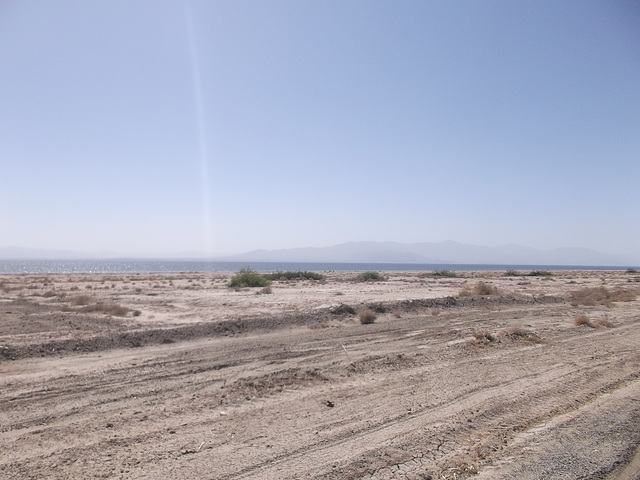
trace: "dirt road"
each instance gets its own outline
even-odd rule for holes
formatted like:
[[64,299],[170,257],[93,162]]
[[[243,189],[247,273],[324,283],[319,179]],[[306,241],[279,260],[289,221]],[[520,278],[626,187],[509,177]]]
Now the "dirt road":
[[[255,289],[233,291],[224,286],[230,275],[185,274],[100,276],[5,276],[0,279],[0,469],[3,478],[295,479],[506,478],[520,479],[639,478],[640,412],[640,275],[623,271],[566,271],[547,276],[506,275],[502,272],[467,272],[450,279],[415,273],[391,273],[383,282],[353,282],[353,274],[328,273],[326,282],[298,281],[274,282],[270,295]],[[357,310],[366,305],[378,313],[374,324],[364,325],[357,320]],[[488,295],[476,294],[479,281],[498,290]]]

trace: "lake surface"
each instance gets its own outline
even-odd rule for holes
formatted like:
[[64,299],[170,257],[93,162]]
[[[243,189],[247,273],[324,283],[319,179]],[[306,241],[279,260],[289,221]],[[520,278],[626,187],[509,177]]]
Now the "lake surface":
[[290,262],[235,262],[168,260],[147,260],[124,259],[120,260],[0,260],[0,274],[52,274],[75,273],[141,273],[174,272],[234,272],[247,267],[260,272],[285,271],[296,271],[300,270],[321,272],[328,271],[429,271],[440,270],[469,271],[524,270],[620,270],[626,267],[592,266],[525,265],[439,264],[387,263],[312,263]]

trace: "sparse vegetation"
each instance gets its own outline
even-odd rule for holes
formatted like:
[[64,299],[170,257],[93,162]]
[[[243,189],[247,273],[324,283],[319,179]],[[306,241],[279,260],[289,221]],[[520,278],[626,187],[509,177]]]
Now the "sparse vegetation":
[[244,268],[234,275],[231,279],[227,284],[228,287],[233,288],[260,287],[266,287],[268,283],[267,278],[263,275],[259,273],[248,268]]
[[358,313],[358,318],[361,324],[373,324],[375,321],[377,317],[376,313],[372,310],[370,308],[364,307]]
[[316,272],[306,271],[279,271],[263,275],[268,280],[295,280],[299,279],[314,280],[323,280],[325,277],[321,274]]
[[490,333],[487,331],[477,331],[474,333],[474,337],[477,342],[484,343],[489,343],[495,341],[495,337]]
[[480,281],[475,284],[472,291],[467,288],[462,289],[458,294],[458,297],[465,297],[487,295],[494,295],[498,294],[498,289],[494,285],[481,281]]
[[590,318],[586,315],[583,314],[578,316],[574,319],[574,322],[575,326],[580,326],[585,325],[592,328],[596,328],[595,327],[591,322]]
[[540,337],[534,332],[518,326],[514,326],[507,329],[498,334],[502,336],[514,339],[522,340],[530,343],[541,344],[546,344],[550,343],[549,341]]
[[527,275],[530,276],[539,276],[548,277],[553,275],[551,271],[545,270],[533,270]]
[[620,289],[612,291],[602,286],[600,287],[584,288],[570,293],[570,302],[572,306],[584,305],[587,306],[594,306],[598,305],[611,306],[613,302],[623,302],[634,301],[637,297],[637,291]]
[[627,268],[626,271],[626,273],[634,274],[638,273],[638,270],[634,268]]
[[379,281],[384,280],[384,276],[380,273],[376,271],[367,271],[361,273],[355,277],[355,281],[363,282],[372,281]]
[[475,295],[494,295],[498,293],[498,288],[493,285],[480,281],[476,283],[473,291]]
[[76,297],[72,297],[69,301],[72,305],[81,306],[89,305],[91,303],[92,299],[90,296],[86,295],[81,295]]
[[432,274],[432,276],[436,277],[455,278],[458,276],[456,272],[449,270],[443,269],[445,270],[435,270]]
[[598,327],[609,328],[614,328],[614,325],[607,316],[605,318],[599,319],[593,322],[594,325]]
[[126,316],[131,310],[128,308],[117,304],[109,303],[98,303],[96,304],[84,306],[78,310],[83,313],[103,313],[108,315],[121,316]]
[[522,273],[512,269],[510,269],[505,272],[505,276],[510,277],[522,276],[523,275]]

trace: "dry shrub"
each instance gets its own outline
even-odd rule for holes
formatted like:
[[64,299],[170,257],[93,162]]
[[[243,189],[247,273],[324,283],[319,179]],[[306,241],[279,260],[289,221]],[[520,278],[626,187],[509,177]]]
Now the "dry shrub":
[[358,317],[361,324],[372,324],[376,321],[377,316],[375,312],[369,308],[366,307],[361,309],[358,313]]
[[514,326],[507,329],[503,331],[498,335],[505,336],[510,338],[528,342],[538,344],[546,344],[550,343],[549,341],[544,339],[540,337],[534,332],[518,326]]
[[260,290],[261,295],[262,294],[271,294],[273,293],[271,284],[269,283],[264,287]]
[[605,287],[601,286],[600,287],[582,288],[584,289],[574,291],[570,293],[570,302],[572,306],[584,305],[587,306],[594,306],[598,305],[611,306],[613,302],[628,302],[636,300],[637,296],[637,291],[633,290],[629,290],[619,289],[611,291]]
[[585,314],[577,316],[574,320],[574,321],[575,326],[580,326],[585,325],[592,328],[596,327],[591,323],[590,319],[587,315],[583,315]]
[[130,312],[129,308],[117,304],[105,303],[98,303],[100,304],[88,305],[78,310],[83,313],[103,313],[108,315],[121,316],[126,316]]
[[490,333],[487,331],[478,331],[474,332],[474,337],[477,342],[484,343],[489,343],[495,341],[495,337]]
[[462,289],[458,294],[458,297],[465,297],[487,295],[498,295],[498,288],[491,284],[480,281],[474,285],[473,290],[470,290],[466,288]]
[[79,296],[73,297],[68,301],[73,305],[82,306],[91,304],[92,298],[88,295],[81,295]]
[[594,321],[593,323],[596,327],[609,328],[614,328],[614,324],[610,321],[608,317],[604,317],[606,318],[599,319]]
[[473,292],[476,295],[494,295],[498,293],[498,289],[494,285],[486,283],[482,281],[478,281],[474,287]]
[[50,290],[42,294],[42,296],[45,298],[48,298],[53,297],[57,295],[55,291],[54,290]]
[[440,313],[441,312],[439,308],[433,308],[431,311],[431,315],[434,316],[438,316]]

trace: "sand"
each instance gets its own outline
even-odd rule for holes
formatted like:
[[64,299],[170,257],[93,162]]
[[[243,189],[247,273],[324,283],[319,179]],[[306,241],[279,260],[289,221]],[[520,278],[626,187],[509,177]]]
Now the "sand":
[[[456,278],[435,277],[426,272],[388,272],[382,282],[354,282],[355,273],[327,271],[325,281],[297,280],[272,282],[270,294],[259,288],[234,290],[225,286],[232,274],[0,275],[0,468],[2,478],[294,479],[507,478],[515,479],[640,478],[640,299],[640,274],[623,271],[554,271],[551,276],[507,275],[503,272],[459,272]],[[576,300],[572,292],[603,288],[618,296],[600,301]],[[375,324],[362,325],[357,312],[365,306],[376,312]],[[479,281],[498,290],[492,294],[473,295]]]

